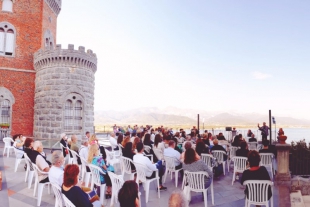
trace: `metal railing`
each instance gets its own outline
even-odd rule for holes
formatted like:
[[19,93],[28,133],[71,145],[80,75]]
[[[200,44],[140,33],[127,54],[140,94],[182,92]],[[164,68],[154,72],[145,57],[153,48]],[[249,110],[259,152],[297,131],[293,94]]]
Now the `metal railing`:
[[0,140],[1,140],[6,137],[10,137],[11,132],[10,128],[0,128]]

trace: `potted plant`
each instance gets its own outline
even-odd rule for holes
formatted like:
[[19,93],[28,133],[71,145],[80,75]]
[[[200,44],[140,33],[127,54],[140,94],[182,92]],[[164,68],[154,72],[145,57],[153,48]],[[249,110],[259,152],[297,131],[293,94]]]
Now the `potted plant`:
[[6,129],[10,127],[10,124],[8,123],[1,123],[0,126],[1,128],[5,128]]

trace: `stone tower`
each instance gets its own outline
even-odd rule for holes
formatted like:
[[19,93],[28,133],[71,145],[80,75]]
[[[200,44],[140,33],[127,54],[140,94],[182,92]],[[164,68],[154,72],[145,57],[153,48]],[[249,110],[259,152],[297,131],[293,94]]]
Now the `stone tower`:
[[85,52],[85,48],[80,46],[78,50],[74,50],[74,45],[69,45],[67,49],[61,49],[61,45],[57,45],[55,49],[50,48],[48,49],[40,50],[34,54],[34,65],[36,73],[35,86],[34,126],[34,138],[59,138],[60,133],[64,132],[68,134],[74,134],[84,136],[86,131],[94,132],[94,88],[95,74],[97,67],[97,57],[90,49]]

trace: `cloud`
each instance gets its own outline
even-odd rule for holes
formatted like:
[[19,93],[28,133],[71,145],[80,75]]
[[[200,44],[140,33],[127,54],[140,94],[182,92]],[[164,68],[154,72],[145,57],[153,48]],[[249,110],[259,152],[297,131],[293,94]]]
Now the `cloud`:
[[253,78],[258,80],[262,80],[267,79],[272,77],[272,75],[264,73],[263,73],[256,71],[252,73]]

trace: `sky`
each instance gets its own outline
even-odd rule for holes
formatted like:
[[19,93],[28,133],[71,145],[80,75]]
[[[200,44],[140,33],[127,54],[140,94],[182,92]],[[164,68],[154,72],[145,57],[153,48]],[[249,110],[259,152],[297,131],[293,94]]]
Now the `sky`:
[[268,113],[270,108],[274,115],[310,119],[310,85],[309,80],[310,70],[310,1],[306,0],[262,0],[258,1],[238,0],[194,0],[158,0],[154,1],[136,0],[62,0],[62,12],[58,15],[57,41],[64,49],[69,44],[74,44],[76,48],[83,46],[94,51],[98,59],[98,67],[95,77],[95,110],[128,110],[141,107],[155,107],[162,108],[170,106],[200,110],[212,111]]

